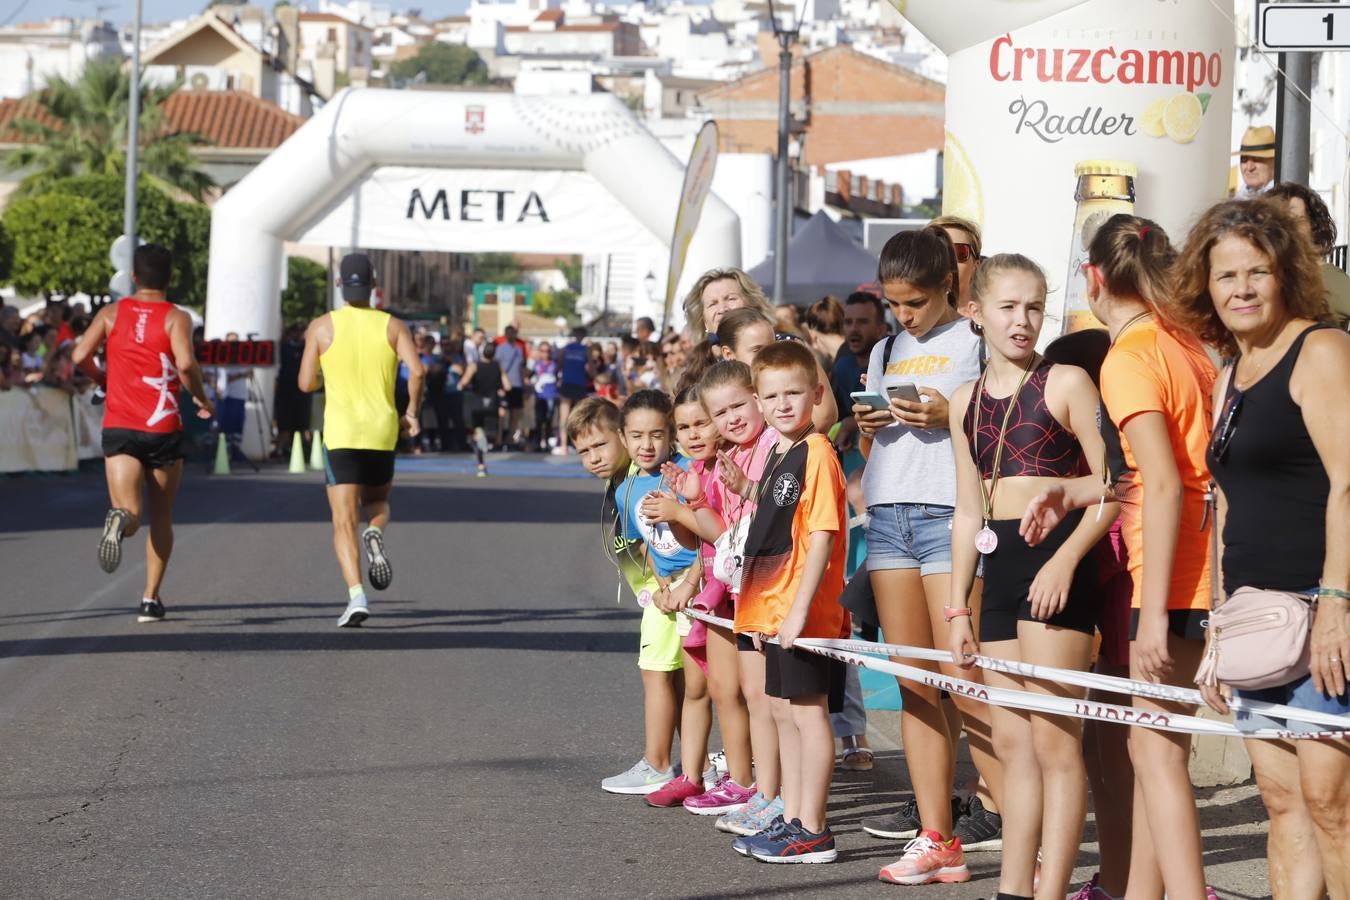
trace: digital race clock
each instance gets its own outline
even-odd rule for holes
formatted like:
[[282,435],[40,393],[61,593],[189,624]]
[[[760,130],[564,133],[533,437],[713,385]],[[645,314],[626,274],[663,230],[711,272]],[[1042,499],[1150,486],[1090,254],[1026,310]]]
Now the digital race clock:
[[196,358],[201,366],[237,366],[270,367],[276,365],[276,345],[274,341],[251,340],[212,340],[196,343]]

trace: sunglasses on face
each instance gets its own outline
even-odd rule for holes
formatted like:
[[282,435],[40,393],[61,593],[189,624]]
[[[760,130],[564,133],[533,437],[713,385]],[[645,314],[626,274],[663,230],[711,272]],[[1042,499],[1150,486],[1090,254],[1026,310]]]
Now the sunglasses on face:
[[967,263],[978,259],[972,244],[966,243],[954,243],[955,252],[959,263]]
[[1217,461],[1223,461],[1236,430],[1238,416],[1242,403],[1243,394],[1235,391],[1226,402],[1211,440],[1209,448],[1211,454]]

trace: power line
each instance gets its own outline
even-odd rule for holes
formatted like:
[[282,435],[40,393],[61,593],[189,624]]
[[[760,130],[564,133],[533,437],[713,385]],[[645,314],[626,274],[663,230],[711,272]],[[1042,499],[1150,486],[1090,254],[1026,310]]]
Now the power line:
[[0,26],[7,26],[21,13],[28,4],[30,0],[20,0],[19,4],[11,14],[2,22],[0,22]]

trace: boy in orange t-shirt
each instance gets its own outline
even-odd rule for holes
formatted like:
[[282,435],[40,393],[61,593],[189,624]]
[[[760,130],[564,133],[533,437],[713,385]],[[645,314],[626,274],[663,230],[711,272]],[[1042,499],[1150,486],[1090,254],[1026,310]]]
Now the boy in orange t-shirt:
[[[831,707],[841,708],[844,680],[843,663],[792,646],[798,638],[839,638],[848,635],[848,616],[837,600],[843,590],[847,548],[847,511],[843,470],[827,437],[813,432],[812,413],[823,392],[814,357],[800,342],[779,342],[763,349],[752,364],[757,398],[767,423],[780,434],[758,482],[734,485],[758,501],[745,544],[741,592],[736,606],[734,630],[762,651],[766,694],[770,698],[779,741],[784,815],[759,834],[738,840],[734,849],[763,861],[781,863],[832,862],[836,857],[834,838],[826,823],[826,806],[834,759],[834,741],[829,718]],[[763,638],[777,635],[778,644],[762,643]]]

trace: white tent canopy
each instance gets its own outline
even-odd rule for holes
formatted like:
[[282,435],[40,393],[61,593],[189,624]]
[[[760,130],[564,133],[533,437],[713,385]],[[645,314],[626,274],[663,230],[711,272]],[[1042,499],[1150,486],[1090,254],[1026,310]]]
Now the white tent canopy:
[[[341,93],[229,192],[213,208],[206,327],[208,338],[234,331],[272,340],[280,335],[279,286],[285,240],[345,247],[473,252],[493,251],[599,253],[666,245],[672,235],[685,167],[612,95],[551,97],[490,93],[353,89]],[[741,265],[740,232],[736,214],[714,195],[708,198],[679,285],[682,292],[707,268]]]

